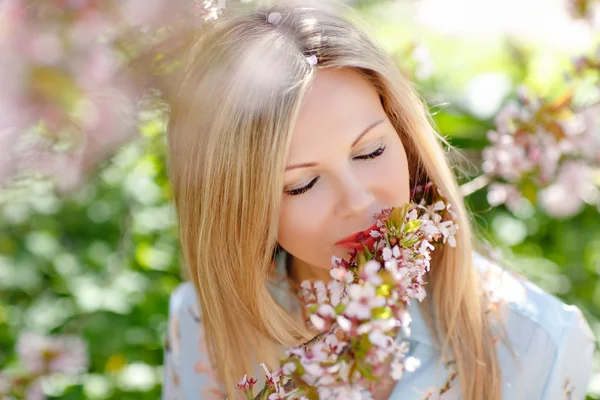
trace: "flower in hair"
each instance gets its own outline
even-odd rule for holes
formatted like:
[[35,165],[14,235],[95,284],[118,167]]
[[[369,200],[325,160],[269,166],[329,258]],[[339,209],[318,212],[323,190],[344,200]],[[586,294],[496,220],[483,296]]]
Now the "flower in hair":
[[309,64],[313,66],[317,65],[317,63],[318,61],[316,56],[314,55],[310,55],[312,56],[306,57],[306,58]]
[[282,17],[280,13],[278,12],[273,12],[268,14],[267,21],[270,24],[277,24],[281,21]]

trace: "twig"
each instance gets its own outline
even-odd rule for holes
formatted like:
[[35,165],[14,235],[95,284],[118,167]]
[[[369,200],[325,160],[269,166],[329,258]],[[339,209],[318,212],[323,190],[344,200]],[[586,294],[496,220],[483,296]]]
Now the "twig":
[[304,348],[313,344],[319,341],[325,336],[327,336],[331,334],[334,334],[337,329],[339,326],[337,322],[335,322],[327,332],[322,332],[317,335],[302,345]]
[[472,180],[460,186],[460,191],[463,197],[466,197],[488,185],[492,180],[486,175],[480,175]]

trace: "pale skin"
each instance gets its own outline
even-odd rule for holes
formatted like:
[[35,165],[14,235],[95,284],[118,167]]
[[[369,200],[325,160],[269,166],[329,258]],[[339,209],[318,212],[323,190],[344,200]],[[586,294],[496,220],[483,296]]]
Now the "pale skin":
[[[377,220],[373,216],[385,207],[395,207],[406,203],[410,200],[409,173],[406,152],[400,137],[387,117],[375,88],[363,77],[349,68],[317,70],[310,90],[303,100],[298,119],[293,132],[291,147],[287,158],[284,189],[277,242],[292,256],[291,279],[298,284],[304,280],[330,282],[331,255],[346,259],[350,250],[334,245],[337,241],[353,233],[364,230]],[[387,399],[395,384],[391,379],[379,384],[375,399]],[[311,187],[301,194],[293,195],[290,191],[307,187]],[[307,162],[315,165],[304,166]]]

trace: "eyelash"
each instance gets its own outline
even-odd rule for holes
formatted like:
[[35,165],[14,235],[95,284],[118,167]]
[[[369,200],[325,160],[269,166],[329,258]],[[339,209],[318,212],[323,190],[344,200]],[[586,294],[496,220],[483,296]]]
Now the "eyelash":
[[[301,188],[285,191],[286,194],[293,196],[299,195],[307,191],[314,186],[320,177],[315,177],[308,185]],[[355,157],[356,159],[365,160],[369,159],[373,159],[382,155],[386,147],[387,146],[383,145],[373,152],[369,154],[364,155]]]

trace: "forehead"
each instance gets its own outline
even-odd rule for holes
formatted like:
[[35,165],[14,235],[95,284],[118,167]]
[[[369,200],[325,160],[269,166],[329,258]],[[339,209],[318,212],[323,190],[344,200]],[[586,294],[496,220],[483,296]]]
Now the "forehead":
[[290,153],[290,160],[296,153],[300,153],[318,143],[328,142],[337,143],[351,143],[362,130],[379,118],[386,117],[377,92],[370,82],[355,71],[347,68],[337,69],[330,68],[317,71],[309,90],[303,99],[296,124],[294,128]]

